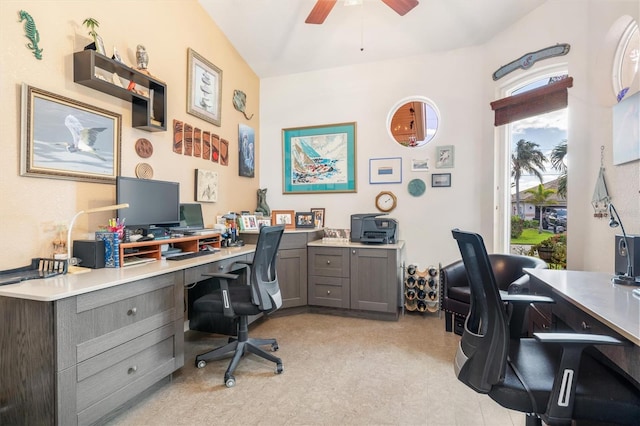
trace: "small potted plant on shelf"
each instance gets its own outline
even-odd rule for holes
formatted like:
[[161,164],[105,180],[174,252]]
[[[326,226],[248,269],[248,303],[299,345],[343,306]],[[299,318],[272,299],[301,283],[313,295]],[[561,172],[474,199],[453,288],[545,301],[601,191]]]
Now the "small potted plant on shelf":
[[99,22],[93,18],[88,18],[83,21],[83,25],[87,27],[90,30],[88,34],[92,37],[94,41],[90,45],[85,46],[85,50],[96,50],[98,53],[105,54],[105,50],[102,38],[97,34],[96,30],[99,26]]

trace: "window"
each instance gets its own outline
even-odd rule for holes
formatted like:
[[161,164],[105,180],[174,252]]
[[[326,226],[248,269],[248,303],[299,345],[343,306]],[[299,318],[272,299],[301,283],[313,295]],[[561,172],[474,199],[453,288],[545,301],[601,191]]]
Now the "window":
[[618,43],[613,64],[613,86],[615,95],[619,96],[622,90],[630,87],[637,75],[639,70],[640,56],[640,32],[638,28],[638,24],[635,20],[631,20],[624,31]]

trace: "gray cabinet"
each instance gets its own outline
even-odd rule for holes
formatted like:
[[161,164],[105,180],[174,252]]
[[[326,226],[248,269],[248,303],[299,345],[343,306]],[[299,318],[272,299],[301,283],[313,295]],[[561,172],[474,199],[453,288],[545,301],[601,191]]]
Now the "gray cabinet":
[[400,303],[401,265],[401,250],[390,248],[331,247],[313,246],[308,248],[309,268],[309,305],[339,308],[347,308],[353,310],[379,312],[396,314]]
[[[282,308],[289,308],[307,305],[308,295],[308,288],[307,273],[308,269],[307,258],[307,243],[322,238],[323,230],[319,229],[305,231],[285,231],[281,240],[278,252],[277,269],[279,284],[283,300],[283,304]],[[244,241],[249,244],[257,244],[258,233],[250,233],[246,232],[241,234]]]
[[0,391],[0,424],[52,424],[69,425],[94,423],[184,365],[183,306],[183,275],[181,270],[51,302],[23,301],[0,296],[0,307],[7,317],[29,319],[6,322],[2,329],[2,341],[14,343],[4,346],[2,357],[2,383]]

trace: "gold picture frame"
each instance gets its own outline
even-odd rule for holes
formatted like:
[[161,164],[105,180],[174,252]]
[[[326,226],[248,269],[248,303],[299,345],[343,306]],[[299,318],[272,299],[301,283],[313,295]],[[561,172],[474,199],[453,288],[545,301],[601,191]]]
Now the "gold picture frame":
[[20,176],[28,176],[115,184],[116,177],[120,174],[121,115],[31,86],[22,84],[21,136],[21,154]]
[[189,47],[188,52],[188,76],[187,113],[193,115],[217,126],[221,126],[221,107],[222,79],[223,75],[222,70]]

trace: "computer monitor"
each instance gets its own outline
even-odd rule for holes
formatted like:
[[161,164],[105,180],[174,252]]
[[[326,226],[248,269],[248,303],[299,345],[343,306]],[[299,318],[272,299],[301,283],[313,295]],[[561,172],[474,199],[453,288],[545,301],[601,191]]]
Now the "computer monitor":
[[130,229],[157,227],[167,227],[176,226],[180,221],[179,183],[166,181],[143,179],[119,176],[116,180],[116,204],[129,203],[129,208],[118,211],[118,217],[126,219],[125,226]]

